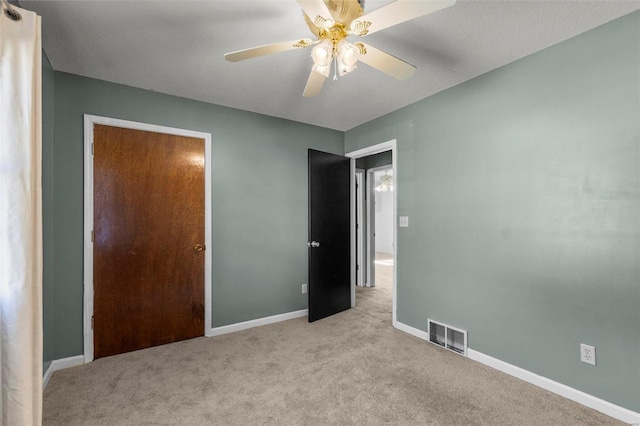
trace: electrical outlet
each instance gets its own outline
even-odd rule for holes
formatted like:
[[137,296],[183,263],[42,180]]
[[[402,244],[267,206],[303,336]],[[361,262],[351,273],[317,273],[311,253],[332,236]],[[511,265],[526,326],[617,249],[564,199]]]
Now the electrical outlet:
[[302,294],[307,294],[307,284],[302,284]]
[[595,366],[596,364],[596,351],[595,347],[580,343],[580,359],[581,361]]

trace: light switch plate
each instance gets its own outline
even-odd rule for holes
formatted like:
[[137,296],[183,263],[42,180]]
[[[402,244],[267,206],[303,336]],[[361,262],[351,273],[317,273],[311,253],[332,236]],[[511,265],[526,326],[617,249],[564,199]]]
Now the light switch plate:
[[407,216],[400,216],[399,219],[399,226],[402,227],[409,227],[409,217]]

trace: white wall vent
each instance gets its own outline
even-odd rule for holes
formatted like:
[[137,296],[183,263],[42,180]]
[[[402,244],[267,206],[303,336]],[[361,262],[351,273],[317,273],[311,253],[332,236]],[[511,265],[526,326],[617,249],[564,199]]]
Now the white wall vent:
[[438,322],[428,319],[428,333],[430,342],[464,356],[467,357],[467,331],[463,330]]

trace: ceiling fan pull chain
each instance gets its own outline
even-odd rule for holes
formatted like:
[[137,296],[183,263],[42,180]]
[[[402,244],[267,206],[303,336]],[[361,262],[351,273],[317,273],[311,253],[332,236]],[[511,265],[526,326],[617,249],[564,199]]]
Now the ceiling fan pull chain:
[[337,71],[337,55],[334,54],[334,72],[333,81],[337,81],[338,80]]

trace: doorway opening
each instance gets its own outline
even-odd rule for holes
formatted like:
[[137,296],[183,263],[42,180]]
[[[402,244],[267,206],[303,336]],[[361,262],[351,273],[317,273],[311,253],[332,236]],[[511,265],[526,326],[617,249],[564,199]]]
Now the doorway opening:
[[[352,205],[352,307],[364,304],[365,308],[388,313],[390,298],[392,324],[396,326],[396,291],[397,275],[396,212],[397,208],[396,173],[396,141],[393,140],[367,148],[345,154],[352,160],[352,188],[355,188]],[[371,294],[376,294],[376,298],[370,298]],[[388,306],[379,306],[384,302]]]
[[393,278],[393,255],[394,251],[393,234],[393,190],[393,172],[391,165],[367,169],[367,194],[370,195],[366,200],[369,222],[368,254],[366,261],[371,272],[365,286],[391,289]]

